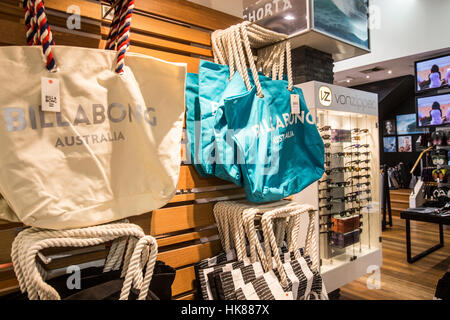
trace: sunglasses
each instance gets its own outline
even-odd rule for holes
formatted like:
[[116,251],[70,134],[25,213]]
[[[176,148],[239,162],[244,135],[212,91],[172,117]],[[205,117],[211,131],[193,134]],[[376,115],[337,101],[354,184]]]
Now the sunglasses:
[[367,182],[363,183],[359,183],[355,185],[355,186],[359,188],[360,187],[365,186],[369,186],[372,184],[370,182]]
[[318,199],[320,200],[318,201],[325,201],[325,199],[328,203],[329,202],[334,199],[331,197],[323,197]]
[[362,179],[367,178],[367,179],[371,177],[370,175],[359,175],[351,177],[348,179],[355,179],[359,180]]
[[325,209],[328,210],[332,210],[330,209],[334,206],[332,204],[328,204],[324,206],[319,206],[319,210]]
[[361,144],[363,145],[359,144],[354,144],[350,146],[345,149],[350,148],[358,148],[356,149],[363,148],[368,148],[369,146],[369,144]]
[[325,140],[329,140],[331,137],[331,135],[322,135],[322,138]]
[[369,131],[369,129],[362,129],[356,128],[352,130],[353,132],[358,133],[368,133]]
[[349,193],[349,196],[358,195],[360,195],[364,193],[369,194],[371,193],[371,190],[369,189],[365,190],[362,190]]
[[360,211],[360,209],[358,208],[350,208],[352,209],[348,209],[341,212],[338,214],[342,217],[348,217]]
[[330,179],[324,179],[326,180],[321,180],[318,182],[319,184],[326,183],[327,184],[332,182],[332,180]]
[[325,143],[324,146],[326,148],[330,148],[331,144],[332,143]]
[[332,186],[336,188],[337,187],[342,187],[351,185],[351,181],[346,181],[348,182],[337,182],[331,183]]
[[325,131],[329,131],[331,128],[331,126],[326,126],[322,127],[318,130],[321,132]]
[[351,138],[354,140],[359,140],[362,138],[359,136],[355,136]]
[[370,163],[371,160],[367,160],[369,159],[365,160],[354,160],[346,163],[346,165],[348,164],[352,164],[352,163],[356,164],[365,163],[367,164]]
[[350,172],[355,170],[355,168],[353,167],[335,167],[337,168],[328,169],[330,170],[325,170],[325,172],[328,176],[329,175],[334,172]]

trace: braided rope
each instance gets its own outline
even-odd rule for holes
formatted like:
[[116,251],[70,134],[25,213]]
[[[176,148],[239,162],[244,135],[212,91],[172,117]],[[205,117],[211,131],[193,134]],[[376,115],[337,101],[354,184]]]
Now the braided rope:
[[36,34],[37,30],[36,27],[34,11],[34,3],[30,0],[24,0],[23,3],[24,12],[25,16],[24,22],[26,27],[26,40],[28,45],[36,45],[36,38],[37,40]]
[[249,62],[250,69],[251,69],[255,84],[258,97],[263,98],[264,96],[262,92],[262,88],[260,83],[258,74],[254,60],[248,36],[247,28],[242,25],[240,28],[242,35],[244,45]]
[[224,31],[224,38],[225,36],[224,43],[225,48],[228,52],[228,54],[227,56],[229,61],[230,79],[229,77],[230,81],[234,75],[235,71],[235,63],[237,63],[235,60],[233,52],[231,34],[228,29],[228,33]]
[[118,52],[117,61],[116,72],[120,74],[123,73],[125,55],[129,49],[130,43],[130,36],[131,20],[135,5],[134,0],[128,0],[126,6],[126,11],[122,14],[117,37],[117,48]]
[[225,60],[224,55],[223,47],[220,40],[220,34],[223,30],[217,30],[212,33],[211,37],[211,41],[213,52],[214,58],[214,62],[217,63],[224,65],[226,64]]
[[156,261],[157,253],[157,243],[154,237],[149,236],[145,236],[139,240],[131,258],[126,277],[121,291],[120,300],[127,300],[132,287],[133,281],[135,281],[137,273],[142,275],[141,261],[142,263],[142,254],[146,248],[151,251],[145,264],[146,266],[146,271],[143,282],[139,286],[135,286],[140,292],[137,300],[145,300],[148,294],[149,287],[153,274]]
[[[277,269],[279,274],[282,286],[286,287],[288,284],[287,276],[283,268],[281,259],[277,245],[273,229],[272,219],[276,217],[289,217],[289,211],[284,211],[287,209],[277,209],[279,210],[270,211],[263,214],[261,221],[264,234],[264,242],[266,253],[267,258],[268,256],[267,263],[268,269],[264,270],[267,272],[271,271],[273,268],[273,260],[275,260]],[[272,255],[273,259],[270,258],[270,252],[274,253]]]
[[114,8],[114,16],[110,26],[110,29],[107,38],[107,42],[105,48],[107,50],[115,50],[115,48],[117,41],[117,33],[120,22],[120,17],[122,13],[122,6],[117,5],[117,8]]
[[[44,300],[53,299],[59,299],[58,293],[44,282],[45,274],[45,270],[38,264],[36,264],[36,257],[42,249],[53,247],[80,247],[96,245],[116,239],[117,245],[113,245],[108,256],[107,261],[111,261],[114,270],[120,267],[123,260],[123,267],[122,273],[126,272],[130,263],[130,257],[138,238],[144,237],[144,233],[140,227],[126,223],[111,223],[111,224],[81,229],[76,229],[61,231],[46,230],[37,228],[29,228],[24,230],[18,234],[13,243],[11,255],[16,275],[22,292],[28,292],[29,298],[33,300],[39,298]],[[144,288],[151,274],[143,278],[142,273],[134,272],[132,277],[135,283],[135,287],[139,289]],[[149,256],[148,250],[140,252],[146,260]],[[140,260],[140,267],[146,264],[148,269],[149,264]],[[125,249],[129,237],[127,253]]]
[[51,30],[49,24],[48,24],[43,0],[34,0],[35,2],[34,8],[37,22],[37,31],[39,39],[43,49],[43,53],[46,59],[46,66],[48,70],[53,71],[56,69],[56,63],[51,49],[51,45],[54,45],[54,42]]
[[308,231],[305,246],[305,252],[307,252],[311,258],[312,262],[311,270],[319,270],[320,266],[319,265],[319,259],[320,261],[318,250],[318,245],[316,227],[316,212],[311,209],[310,208],[309,215],[309,220]]
[[289,91],[293,91],[293,80],[292,67],[291,48],[291,44],[289,40],[287,40],[286,43],[286,57],[287,69],[288,85],[288,89]]
[[[241,34],[239,28],[240,27],[234,26],[231,30],[232,35],[232,39],[234,40],[233,52],[235,53],[236,59],[237,59],[239,68],[238,69],[240,74],[243,79],[246,86],[247,90],[250,90],[252,86],[251,85],[249,76],[247,70],[247,65],[243,47],[242,44]],[[252,59],[253,59],[253,56],[247,58]]]

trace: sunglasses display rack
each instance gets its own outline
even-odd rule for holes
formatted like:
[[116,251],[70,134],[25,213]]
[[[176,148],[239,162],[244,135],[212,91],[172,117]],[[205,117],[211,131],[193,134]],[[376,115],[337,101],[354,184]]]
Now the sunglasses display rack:
[[321,264],[321,270],[328,290],[336,289],[364,275],[368,267],[382,264],[381,239],[379,140],[377,96],[373,94],[313,81],[299,85],[302,90],[325,146],[324,162],[325,172],[322,178],[295,197],[295,200],[316,205],[318,209],[318,227]]

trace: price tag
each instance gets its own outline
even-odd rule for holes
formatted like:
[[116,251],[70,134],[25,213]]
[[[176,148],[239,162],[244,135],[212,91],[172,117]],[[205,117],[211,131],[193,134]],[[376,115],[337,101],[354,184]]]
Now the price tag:
[[299,95],[295,94],[293,94],[289,97],[291,97],[291,114],[300,114],[300,106]]
[[56,112],[60,112],[60,91],[59,80],[55,79],[42,77],[41,80],[41,105],[42,111]]

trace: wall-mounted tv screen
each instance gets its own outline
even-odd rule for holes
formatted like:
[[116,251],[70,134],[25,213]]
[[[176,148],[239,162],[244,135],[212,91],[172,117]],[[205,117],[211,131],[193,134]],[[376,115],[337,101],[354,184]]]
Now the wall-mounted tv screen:
[[439,94],[441,95],[436,95],[416,98],[417,120],[418,127],[441,126],[446,125],[450,125],[450,94]]
[[425,60],[416,62],[415,64],[416,80],[416,92],[422,92],[441,88],[450,87],[450,54],[443,56]]

